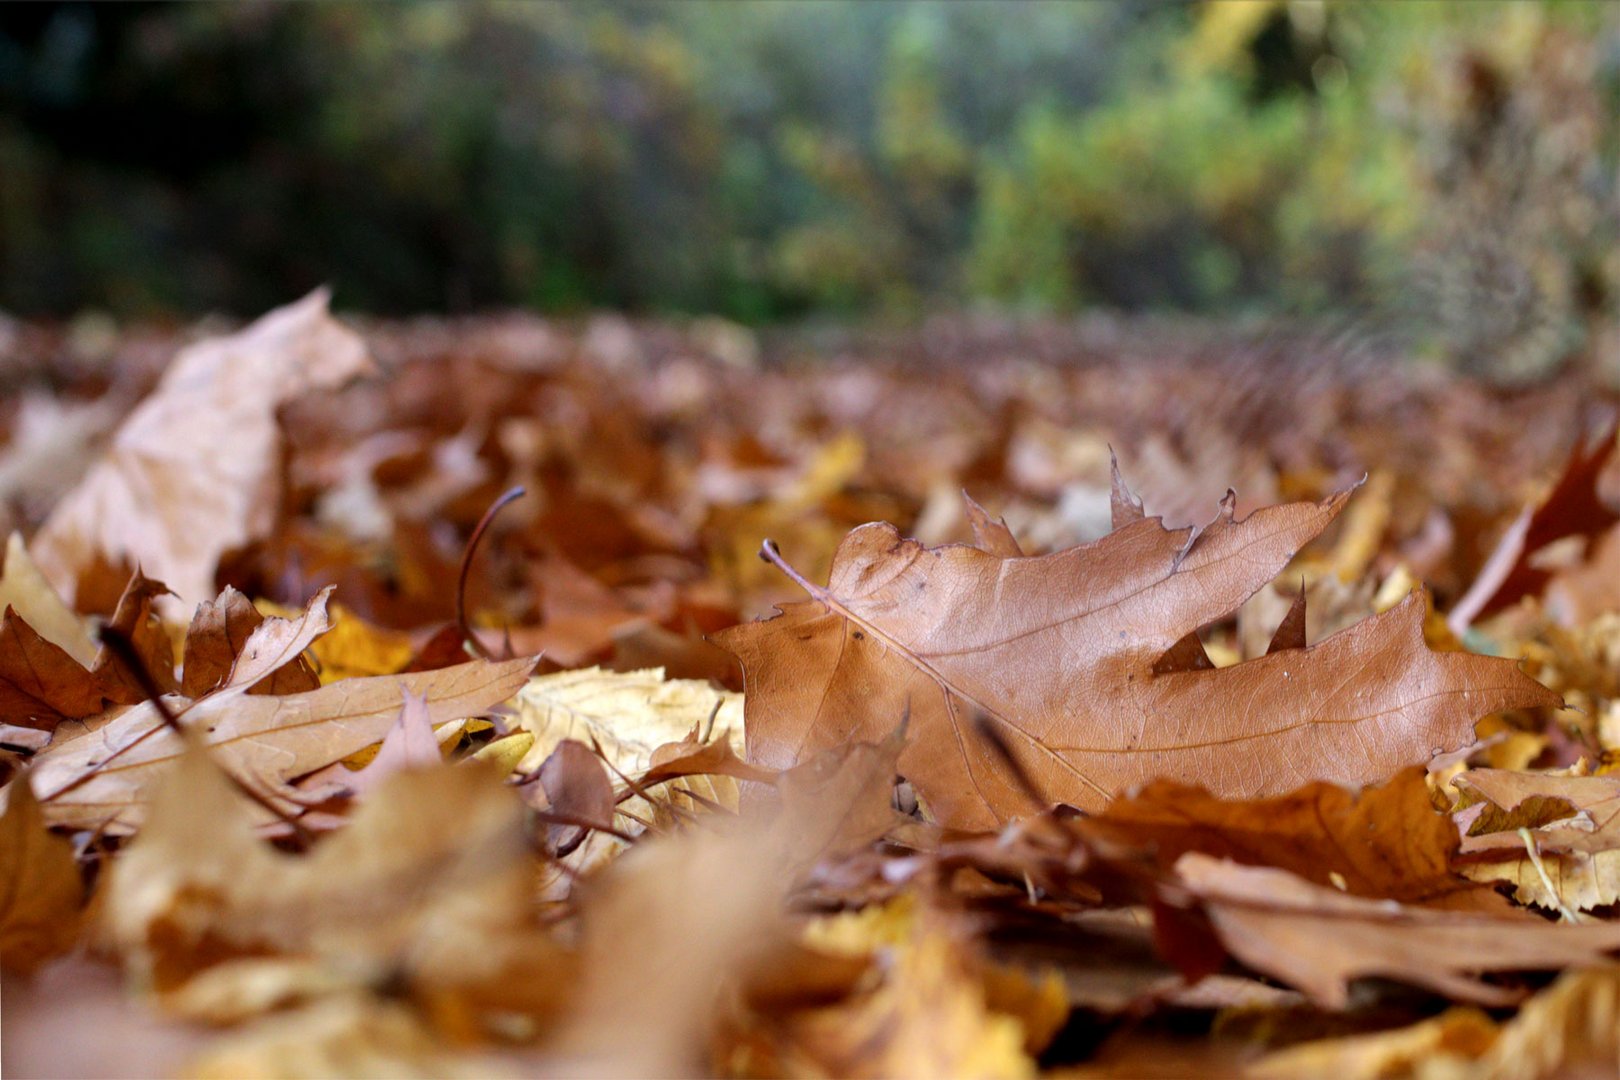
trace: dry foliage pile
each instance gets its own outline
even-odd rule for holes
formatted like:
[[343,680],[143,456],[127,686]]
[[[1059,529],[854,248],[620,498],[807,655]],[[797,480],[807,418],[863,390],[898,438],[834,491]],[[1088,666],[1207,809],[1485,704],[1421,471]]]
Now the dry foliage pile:
[[348,327],[315,295],[229,335],[131,336],[102,342],[116,364],[43,327],[12,328],[0,490],[14,529],[0,576],[0,958],[4,964],[4,1068],[20,1075],[967,1075],[1556,1076],[1620,1068],[1620,775],[1620,538],[1614,432],[1602,395],[1571,385],[1501,392],[1438,374],[1161,341],[1103,341],[1062,331],[882,344],[801,363],[761,360],[756,340],[729,326],[553,325],[521,318]]

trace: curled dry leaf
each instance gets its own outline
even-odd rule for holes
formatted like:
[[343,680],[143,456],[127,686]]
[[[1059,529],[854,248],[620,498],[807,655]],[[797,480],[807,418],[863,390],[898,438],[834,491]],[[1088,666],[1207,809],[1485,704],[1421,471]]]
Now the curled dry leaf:
[[[1161,776],[1199,785],[1224,799],[1275,796],[1314,779],[1361,785],[1472,741],[1474,719],[1502,708],[1556,704],[1556,696],[1520,672],[1513,661],[1429,650],[1422,635],[1427,603],[1419,594],[1308,649],[1287,649],[1225,669],[1211,669],[1194,635],[1200,626],[1231,613],[1335,518],[1347,493],[1318,504],[1291,503],[1235,519],[1229,502],[1204,530],[1167,530],[1155,519],[1134,520],[1093,544],[1038,557],[1001,556],[973,546],[925,547],[881,523],[859,527],[840,545],[827,589],[804,583],[812,599],[785,605],[777,617],[726,631],[716,639],[745,665],[749,760],[783,769],[807,753],[850,740],[875,740],[909,712],[915,736],[899,766],[944,825],[982,830],[1055,801],[1095,810],[1129,787]],[[973,729],[981,715],[995,728],[1024,778]]]
[[589,826],[610,827],[616,811],[617,800],[603,760],[583,744],[573,740],[564,740],[541,766],[538,777],[547,810],[582,824],[553,823],[547,830],[553,847],[561,851],[576,846]]
[[[130,644],[147,675],[159,690],[167,693],[178,689],[172,643],[156,613],[155,605],[170,592],[163,583],[149,579],[137,570],[121,594],[108,626]],[[109,699],[120,704],[134,704],[146,699],[147,693],[140,676],[129,669],[123,658],[103,645],[94,662],[92,671]]]
[[1313,884],[1280,869],[1245,866],[1194,852],[1181,856],[1174,868],[1180,883],[1201,905],[1228,950],[1250,967],[1295,986],[1325,1008],[1342,1009],[1349,1004],[1349,981],[1364,976],[1385,976],[1425,987],[1458,1000],[1490,1005],[1510,1004],[1520,996],[1509,989],[1481,981],[1483,972],[1542,971],[1597,964],[1620,946],[1620,924],[1559,925],[1537,920],[1425,909],[1355,896]]
[[124,420],[104,458],[58,504],[30,546],[37,564],[66,599],[73,601],[81,574],[100,561],[136,565],[168,583],[179,598],[164,605],[163,615],[177,620],[215,592],[214,577],[221,554],[267,535],[279,513],[281,432],[275,416],[279,405],[309,391],[331,388],[367,370],[370,363],[363,339],[328,315],[326,290],[318,290],[297,303],[275,310],[236,334],[195,344],[178,353],[156,390]]
[[[204,602],[198,606],[186,635],[183,658],[183,680],[180,690],[186,697],[198,698],[224,684],[240,656],[246,651],[252,634],[267,621],[247,597],[228,586],[215,600]],[[321,683],[306,659],[299,655],[247,690],[254,694],[288,694],[314,689]],[[331,590],[327,588],[318,598],[324,618],[325,601]]]
[[1506,530],[1465,595],[1454,606],[1447,620],[1454,633],[1461,635],[1478,617],[1503,609],[1523,597],[1539,594],[1554,577],[1553,571],[1536,565],[1533,556],[1554,542],[1569,536],[1592,538],[1616,523],[1620,518],[1599,496],[1599,481],[1619,443],[1620,429],[1612,426],[1589,447],[1577,442],[1552,488],[1535,505],[1527,506]]
[[65,650],[42,637],[9,606],[0,615],[0,723],[51,733],[65,720],[87,717],[100,712],[106,701],[99,682]]

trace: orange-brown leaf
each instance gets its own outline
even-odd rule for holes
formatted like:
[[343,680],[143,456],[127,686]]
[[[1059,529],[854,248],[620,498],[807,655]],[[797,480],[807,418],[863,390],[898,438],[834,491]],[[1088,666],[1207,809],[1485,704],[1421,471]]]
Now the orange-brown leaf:
[[[1422,632],[1426,606],[1420,594],[1309,649],[1288,649],[1226,669],[1155,672],[1159,660],[1189,634],[1238,608],[1332,520],[1349,496],[1343,492],[1324,501],[1270,507],[1237,521],[1228,498],[1215,522],[1201,530],[1166,530],[1156,518],[1133,521],[1095,543],[1038,557],[1002,557],[971,546],[926,547],[879,523],[851,532],[837,551],[828,588],[809,586],[813,599],[787,604],[775,618],[729,630],[717,638],[745,667],[748,757],[758,764],[782,769],[820,748],[881,738],[909,711],[914,736],[899,764],[943,824],[984,829],[1058,801],[1093,810],[1133,785],[1161,776],[1197,784],[1224,798],[1265,798],[1317,779],[1359,786],[1472,741],[1475,718],[1502,708],[1556,703],[1556,696],[1520,672],[1512,661],[1428,650]],[[980,718],[993,727],[1016,761],[1016,767],[974,732]]]

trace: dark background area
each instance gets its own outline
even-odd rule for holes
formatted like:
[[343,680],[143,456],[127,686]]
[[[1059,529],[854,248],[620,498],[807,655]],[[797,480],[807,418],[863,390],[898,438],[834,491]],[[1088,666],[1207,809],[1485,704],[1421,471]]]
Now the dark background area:
[[1462,364],[1531,372],[1600,350],[1620,274],[1615,155],[1620,22],[1612,5],[1501,3],[921,3],[320,4],[29,4],[0,6],[0,309],[19,316],[253,314],[328,282],[340,306],[386,314],[522,306],[555,313],[606,307],[653,314],[712,313],[755,324],[813,315],[902,318],[944,308],[1060,313],[1100,307],[1222,316],[1347,314],[1392,326]]

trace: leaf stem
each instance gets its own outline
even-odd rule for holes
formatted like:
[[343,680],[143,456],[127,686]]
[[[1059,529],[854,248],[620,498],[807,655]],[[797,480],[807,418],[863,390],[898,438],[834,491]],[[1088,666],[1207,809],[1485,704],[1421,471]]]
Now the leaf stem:
[[512,502],[526,494],[526,488],[520,484],[504,492],[485,512],[475,527],[469,539],[460,564],[456,595],[456,616],[457,624],[469,649],[478,657],[488,660],[495,659],[485,646],[478,640],[469,624],[466,611],[466,587],[474,557],[481,540],[499,511]]

